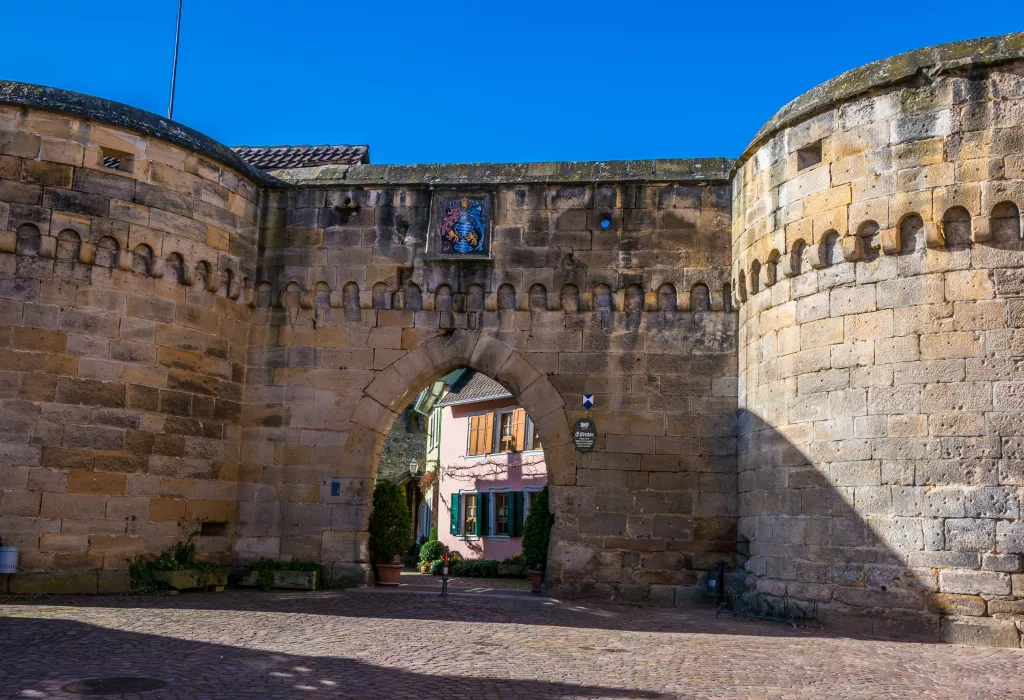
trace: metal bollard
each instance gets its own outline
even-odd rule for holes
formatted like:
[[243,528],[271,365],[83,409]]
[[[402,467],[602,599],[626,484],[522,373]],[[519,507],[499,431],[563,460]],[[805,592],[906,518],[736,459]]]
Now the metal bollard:
[[449,562],[448,555],[446,552],[443,557],[442,574],[442,584],[440,596],[445,598],[447,595],[448,578],[449,568]]

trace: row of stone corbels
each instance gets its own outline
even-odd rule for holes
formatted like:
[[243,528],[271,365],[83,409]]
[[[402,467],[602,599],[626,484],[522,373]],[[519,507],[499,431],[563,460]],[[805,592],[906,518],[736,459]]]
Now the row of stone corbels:
[[[118,248],[114,268],[121,271],[129,272],[133,270],[136,259],[143,257],[148,276],[159,279],[165,277],[167,270],[167,260],[153,256],[151,249],[145,246],[149,254]],[[38,257],[52,260],[57,258],[58,238],[50,235],[39,235]],[[94,266],[99,247],[94,242],[78,241],[79,250],[77,262]],[[206,266],[205,279],[203,287],[206,291],[216,292],[221,288],[222,275],[206,262],[201,260],[197,265]],[[182,260],[177,265],[177,281],[187,286],[194,286],[197,278],[196,269]],[[233,300],[239,299],[245,291],[248,297],[252,297],[252,289],[243,289],[243,281],[231,270],[225,270],[231,273],[227,297]],[[18,240],[16,231],[0,231],[0,253],[17,253]]]
[[574,485],[576,480],[576,454],[562,396],[550,381],[511,346],[477,331],[457,330],[428,339],[379,372],[365,388],[353,414],[351,429],[341,459],[341,477],[371,477],[394,420],[425,386],[454,370],[468,367],[493,378],[508,389],[531,418],[540,434],[544,436],[544,452],[550,483],[556,485]]
[[[1024,182],[1004,183],[987,183],[980,189],[969,187],[942,188],[902,199],[903,206],[888,218],[889,227],[880,229],[876,220],[864,220],[851,231],[848,223],[849,207],[837,208],[814,220],[810,232],[790,225],[761,240],[770,247],[763,264],[747,250],[739,258],[735,266],[734,288],[737,304],[746,301],[747,295],[772,286],[777,282],[779,267],[786,278],[796,277],[806,266],[812,269],[821,269],[829,266],[826,247],[833,236],[838,236],[842,259],[852,263],[865,258],[865,242],[876,234],[879,238],[880,251],[886,255],[899,255],[902,251],[902,228],[907,220],[916,217],[920,219],[926,248],[940,249],[946,246],[946,223],[950,212],[959,207],[970,214],[972,243],[986,243],[993,239],[992,221],[1000,205],[1013,205],[1020,228],[1024,232],[1024,213],[1015,202],[1024,201]],[[943,211],[942,217],[934,217],[933,211]],[[981,208],[986,199],[987,211]],[[922,201],[921,195],[926,195],[927,201]]]
[[[579,292],[575,285],[565,285],[559,295],[548,295],[546,291],[525,293],[511,293],[509,301],[515,303],[503,304],[502,291],[482,294],[482,308],[469,310],[466,293],[452,294],[446,302],[440,304],[439,293],[423,295],[417,286],[410,283],[393,293],[389,286],[383,294],[370,290],[344,291],[356,285],[350,281],[341,291],[332,291],[324,281],[316,284],[312,290],[302,290],[297,282],[289,282],[276,297],[276,307],[312,309],[322,305],[337,309],[357,307],[364,310],[381,310],[452,311],[460,312],[473,311],[548,311],[587,312],[603,310],[596,300],[601,293],[597,291]],[[674,286],[666,283],[657,291],[638,291],[633,299],[629,288],[609,292],[609,311],[626,312],[692,311],[697,310],[724,311],[729,293],[729,289],[713,290],[703,283],[698,283],[689,291],[677,292]],[[698,287],[704,287],[708,298],[708,309],[693,309]],[[246,288],[246,303],[256,307],[258,292]],[[410,308],[410,298],[420,298],[420,309]],[[318,296],[328,303],[318,304]],[[674,300],[676,308],[671,308],[670,300]],[[270,285],[266,281],[259,286]]]

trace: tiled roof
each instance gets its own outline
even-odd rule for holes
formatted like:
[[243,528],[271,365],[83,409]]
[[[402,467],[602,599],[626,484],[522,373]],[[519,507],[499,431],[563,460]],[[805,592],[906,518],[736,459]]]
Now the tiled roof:
[[300,146],[240,146],[231,148],[239,157],[260,170],[272,170],[298,168],[329,164],[346,165],[369,163],[369,147],[364,145],[321,145],[315,146],[304,145]]
[[461,376],[436,406],[446,406],[473,403],[502,398],[509,398],[513,395],[500,384],[486,375],[469,370]]

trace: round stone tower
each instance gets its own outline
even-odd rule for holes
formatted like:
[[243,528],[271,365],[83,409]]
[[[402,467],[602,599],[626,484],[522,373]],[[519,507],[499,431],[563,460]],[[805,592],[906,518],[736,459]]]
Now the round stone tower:
[[235,520],[249,308],[244,302],[256,268],[260,174],[224,147],[191,130],[141,110],[74,93],[11,82],[0,82],[0,475],[0,523],[4,544],[21,549],[20,572],[58,571],[48,578],[12,577],[11,592],[99,592],[126,589],[128,557],[158,551],[199,530],[206,557],[228,562]]
[[847,620],[875,633],[918,631],[924,636],[1016,646],[1024,603],[1022,498],[1024,494],[1024,251],[1021,218],[1024,201],[1024,36],[1019,34],[919,50],[851,71],[792,101],[764,127],[738,162],[734,182],[732,278],[739,312],[739,536],[750,543],[746,567],[759,591],[818,601],[824,617]]

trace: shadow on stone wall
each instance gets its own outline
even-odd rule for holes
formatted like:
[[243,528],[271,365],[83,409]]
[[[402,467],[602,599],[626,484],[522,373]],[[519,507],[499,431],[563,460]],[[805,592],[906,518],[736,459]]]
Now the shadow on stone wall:
[[[749,556],[743,565],[751,573],[746,584],[762,593],[818,602],[819,617],[834,630],[892,638],[1018,646],[1019,632],[1013,619],[992,619],[992,601],[1011,601],[1011,575],[982,569],[982,556],[991,546],[977,533],[987,527],[994,532],[994,521],[964,517],[962,489],[938,488],[916,483],[912,475],[894,470],[894,464],[856,454],[856,441],[821,441],[801,448],[770,427],[755,413],[742,411],[740,419],[742,438],[738,460],[739,508],[738,538],[749,543]],[[961,464],[966,475],[972,471],[971,464]]]

